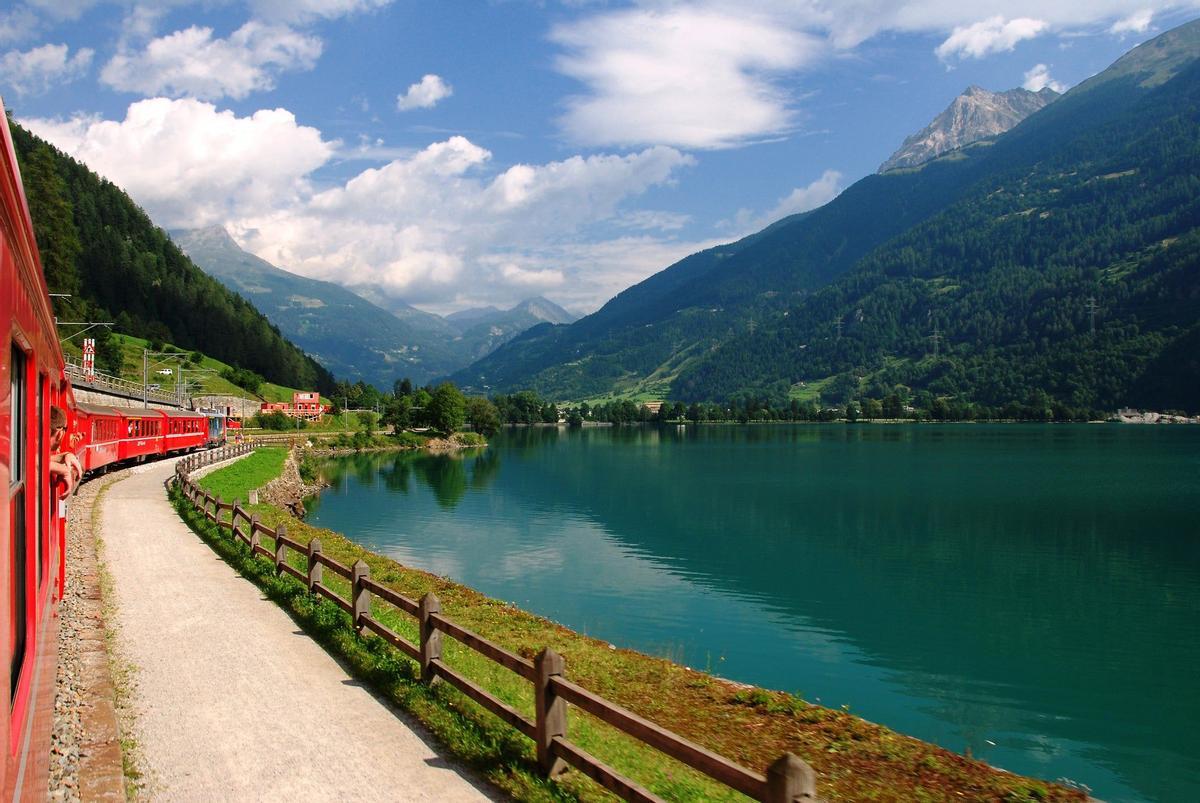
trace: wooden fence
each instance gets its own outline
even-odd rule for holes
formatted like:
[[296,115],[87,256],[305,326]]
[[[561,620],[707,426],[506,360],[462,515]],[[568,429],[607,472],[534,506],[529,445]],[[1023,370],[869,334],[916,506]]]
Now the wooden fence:
[[[179,460],[175,478],[189,502],[211,522],[229,531],[253,552],[273,561],[276,573],[290,575],[306,585],[310,593],[324,597],[349,614],[357,631],[370,631],[419,664],[422,681],[429,683],[440,678],[535,742],[538,765],[549,778],[572,766],[629,802],[662,800],[572,743],[567,736],[568,705],[573,705],[628,735],[753,799],[770,803],[818,800],[812,767],[791,753],[784,754],[762,775],[667,730],[565,678],[565,658],[546,647],[532,661],[493,643],[442,615],[437,597],[431,591],[417,602],[371,579],[368,565],[361,560],[349,567],[323,554],[319,538],[304,544],[289,537],[283,524],[272,530],[236,502],[229,503],[202,490],[189,475],[198,467],[245,454],[255,447],[242,443]],[[475,652],[533,684],[535,717],[532,721],[442,661],[442,635],[448,635]],[[380,600],[416,619],[420,641],[410,642],[372,616],[372,600]],[[350,583],[350,598],[343,598],[322,581],[327,569]],[[288,563],[288,549],[304,557],[306,571]],[[273,550],[262,544],[264,534],[273,540]]]

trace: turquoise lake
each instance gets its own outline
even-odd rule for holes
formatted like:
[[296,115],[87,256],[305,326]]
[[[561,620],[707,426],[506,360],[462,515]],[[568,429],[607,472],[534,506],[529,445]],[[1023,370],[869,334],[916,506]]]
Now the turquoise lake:
[[326,467],[333,485],[311,504],[310,520],[406,564],[444,575],[599,638],[730,678],[787,691],[861,716],[1022,774],[1085,784],[1106,801],[1200,801],[1200,427],[1089,425],[832,425],[654,428],[519,429],[500,433],[488,448],[449,457],[407,453],[337,458]]

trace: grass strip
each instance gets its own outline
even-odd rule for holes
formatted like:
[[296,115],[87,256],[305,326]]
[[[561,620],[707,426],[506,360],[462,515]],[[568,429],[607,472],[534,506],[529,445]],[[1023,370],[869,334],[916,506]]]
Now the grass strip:
[[[760,772],[784,752],[795,752],[818,771],[818,793],[827,800],[905,800],[1082,801],[1086,797],[1077,790],[1010,774],[840,711],[809,704],[796,696],[743,686],[590,638],[450,581],[369,552],[339,534],[312,527],[269,504],[250,507],[268,528],[286,524],[290,537],[303,543],[319,536],[325,554],[348,566],[361,558],[369,565],[372,578],[415,600],[432,590],[438,595],[444,614],[464,627],[528,658],[547,645],[566,657],[567,677],[650,720]],[[456,757],[469,763],[518,800],[602,800],[612,796],[574,770],[553,783],[540,778],[534,761],[532,743],[446,684],[422,685],[415,664],[375,637],[356,634],[347,615],[330,602],[309,595],[303,585],[289,577],[277,578],[269,560],[251,557],[248,548],[203,519],[176,490],[173,494],[183,516],[222,556],[290,611],[304,629],[349,663],[355,673],[426,724]],[[745,798],[573,708],[568,716],[571,741],[668,800],[729,800]],[[532,689],[528,683],[445,636],[445,662],[527,716],[532,714]],[[227,499],[244,498],[282,466],[283,450],[264,449],[200,480],[200,486]],[[402,636],[416,641],[416,621],[376,599],[372,614]],[[346,598],[349,583],[327,571],[324,582]],[[293,555],[297,569],[304,566],[303,556]]]

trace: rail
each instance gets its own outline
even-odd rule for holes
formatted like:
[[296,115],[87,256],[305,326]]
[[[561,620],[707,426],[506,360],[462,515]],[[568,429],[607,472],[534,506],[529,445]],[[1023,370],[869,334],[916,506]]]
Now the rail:
[[178,407],[182,406],[177,395],[145,388],[142,384],[96,371],[91,379],[87,379],[82,365],[74,357],[66,357],[66,374],[73,386],[102,391],[130,399],[152,401]]
[[[690,741],[567,679],[564,657],[546,647],[531,661],[453,622],[441,613],[439,599],[431,592],[415,601],[371,579],[368,565],[362,559],[348,567],[324,554],[318,538],[304,544],[289,537],[283,524],[274,529],[264,525],[238,501],[230,503],[203,490],[190,476],[196,468],[244,454],[255,448],[252,444],[241,444],[183,458],[177,463],[175,476],[166,483],[176,482],[187,500],[206,518],[245,544],[254,553],[273,561],[277,575],[287,574],[304,583],[310,593],[327,598],[350,615],[354,628],[376,635],[419,665],[422,682],[440,680],[451,685],[534,742],[538,765],[547,778],[560,774],[569,764],[620,797],[630,801],[662,801],[658,797],[568,740],[568,706],[574,706],[642,743],[755,800],[774,803],[817,800],[815,773],[807,763],[791,753],[784,754],[763,773],[753,771]],[[532,684],[535,716],[532,720],[443,662],[443,634]],[[410,641],[372,615],[372,604],[378,600],[417,620],[418,642]],[[349,582],[350,596],[345,599],[323,582],[325,570]],[[299,555],[305,568],[298,568],[289,561],[289,550]],[[263,545],[262,536],[272,539],[273,547]]]

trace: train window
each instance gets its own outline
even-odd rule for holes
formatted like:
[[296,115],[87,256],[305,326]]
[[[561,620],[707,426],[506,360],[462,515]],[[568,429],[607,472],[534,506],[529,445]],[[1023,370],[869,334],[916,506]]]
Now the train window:
[[35,461],[33,476],[36,480],[35,559],[35,576],[40,582],[43,577],[45,568],[43,554],[43,538],[48,529],[46,518],[45,500],[49,477],[48,467],[43,468],[43,452],[46,447],[46,435],[49,424],[49,411],[45,405],[48,380],[43,373],[38,379],[34,420],[37,426],[37,437]]
[[27,525],[25,492],[27,468],[26,463],[28,431],[27,390],[27,361],[24,353],[14,346],[11,352],[10,374],[11,378],[10,397],[10,504],[12,620],[12,641],[10,675],[10,699],[15,701],[22,668],[25,662],[27,623]]

